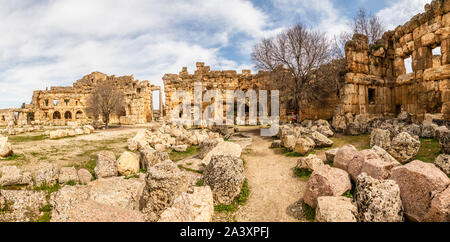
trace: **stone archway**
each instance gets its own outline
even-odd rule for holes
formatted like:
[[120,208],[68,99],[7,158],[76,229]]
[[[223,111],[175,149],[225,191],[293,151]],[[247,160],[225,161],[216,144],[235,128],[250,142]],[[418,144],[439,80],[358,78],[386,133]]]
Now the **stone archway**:
[[72,113],[70,111],[66,111],[64,115],[64,118],[67,120],[71,120],[72,118]]
[[77,111],[75,116],[77,120],[78,119],[83,119],[83,112],[81,111]]
[[61,113],[59,111],[55,111],[53,114],[53,118],[54,120],[61,119]]

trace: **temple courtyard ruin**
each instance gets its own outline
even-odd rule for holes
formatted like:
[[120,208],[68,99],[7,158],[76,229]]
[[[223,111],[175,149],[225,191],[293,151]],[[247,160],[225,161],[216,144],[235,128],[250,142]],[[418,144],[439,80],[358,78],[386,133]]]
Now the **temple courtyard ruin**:
[[[301,99],[296,105],[285,90],[280,90],[280,131],[272,137],[261,137],[259,129],[275,125],[258,122],[253,125],[178,125],[171,123],[171,112],[184,101],[172,99],[174,92],[181,89],[193,95],[195,83],[200,83],[202,93],[212,90],[272,90],[275,81],[273,73],[266,71],[253,73],[249,70],[213,70],[202,62],[196,63],[196,70],[190,73],[184,66],[178,74],[164,74],[162,87],[127,76],[118,77],[96,72],[86,75],[69,87],[52,87],[48,90],[34,91],[31,103],[18,108],[0,110],[0,222],[89,222],[93,221],[122,222],[437,222],[450,222],[450,0],[435,1],[425,6],[425,11],[394,30],[385,32],[381,39],[370,45],[367,36],[356,34],[345,44],[345,56],[338,85],[330,87],[321,100]],[[112,127],[105,129],[102,115],[95,117],[88,110],[88,101],[97,86],[107,82],[123,93],[123,109],[109,117]],[[405,60],[412,57],[412,72],[406,73]],[[299,114],[297,122],[291,122],[291,112]],[[215,102],[201,100],[202,109]],[[245,102],[244,109],[247,116],[251,109]],[[159,108],[154,108],[154,98],[158,98]],[[322,80],[320,75],[314,75],[313,79],[318,82]]]

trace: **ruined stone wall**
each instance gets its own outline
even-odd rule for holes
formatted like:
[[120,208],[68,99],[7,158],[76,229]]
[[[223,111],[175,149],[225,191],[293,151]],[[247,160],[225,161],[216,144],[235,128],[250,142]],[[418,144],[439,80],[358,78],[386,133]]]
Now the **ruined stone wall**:
[[[355,115],[382,116],[394,116],[403,110],[412,114],[417,121],[422,121],[426,113],[441,114],[444,119],[450,119],[450,0],[439,0],[425,6],[425,12],[417,15],[402,26],[398,26],[394,31],[389,31],[384,34],[382,39],[369,46],[367,42],[367,37],[357,34],[346,45],[345,50],[346,54],[347,70],[344,86],[341,91],[341,101],[336,110],[336,115],[344,116],[349,113]],[[406,73],[405,61],[408,57],[412,57],[412,73]],[[440,55],[433,55],[432,50],[440,46]]]
[[[170,116],[171,111],[181,103],[182,99],[176,100],[172,100],[172,94],[177,90],[185,90],[190,94],[192,106],[194,102],[194,82],[201,82],[203,94],[208,90],[215,89],[220,90],[222,93],[224,112],[226,109],[226,90],[241,90],[245,93],[248,90],[255,90],[257,95],[258,95],[259,90],[268,90],[268,112],[270,116],[270,90],[272,90],[269,85],[270,79],[269,73],[264,72],[260,72],[257,74],[252,74],[250,70],[243,70],[241,74],[233,70],[217,71],[211,71],[209,66],[205,66],[202,62],[195,63],[197,68],[193,74],[189,73],[186,67],[183,67],[181,72],[178,74],[167,74],[163,76],[165,99],[165,110],[166,116]],[[280,94],[280,114],[281,112],[280,118],[286,122],[287,116],[286,118],[287,109],[284,101],[282,101],[284,97]],[[204,111],[207,106],[211,104],[211,102],[202,102],[202,111]],[[247,106],[246,108],[247,112],[249,111]],[[225,112],[223,117],[226,117]]]
[[72,87],[51,87],[50,90],[40,91],[34,91],[31,104],[27,108],[27,112],[33,114],[33,120],[28,120],[35,124],[43,124],[68,125],[77,123],[80,124],[91,122],[93,117],[89,117],[85,110],[89,97],[96,86],[100,83],[107,81],[111,82],[117,88],[123,91],[125,95],[125,116],[112,115],[111,119],[111,123],[130,124],[139,124],[152,121],[153,115],[153,107],[152,90],[160,88],[152,85],[147,81],[135,81],[133,76],[125,76],[119,77],[111,76],[98,72],[94,72],[75,82]]

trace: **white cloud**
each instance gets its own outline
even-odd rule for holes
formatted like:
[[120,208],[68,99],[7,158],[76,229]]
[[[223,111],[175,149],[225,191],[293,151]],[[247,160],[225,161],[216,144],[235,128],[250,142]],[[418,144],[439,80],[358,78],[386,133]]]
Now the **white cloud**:
[[[178,73],[182,66],[188,66],[192,73],[196,61],[203,61],[216,68],[234,69],[239,68],[249,68],[250,65],[223,58],[220,49],[235,43],[230,42],[234,35],[244,35],[249,40],[257,40],[266,34],[268,22],[266,15],[246,0],[207,0],[174,1],[140,0],[102,0],[88,1],[72,0],[18,1],[0,0],[0,28],[3,34],[0,40],[0,108],[18,106],[23,102],[30,102],[32,91],[54,85],[70,85],[84,75],[97,70],[108,74],[123,75],[134,74],[136,79],[149,80],[154,84],[162,85],[161,77],[166,73]],[[248,51],[245,47],[241,51]]]
[[381,19],[388,29],[392,30],[396,28],[397,26],[402,25],[411,19],[415,15],[424,12],[424,8],[425,4],[430,3],[432,0],[390,0],[387,7],[379,11],[376,15]]

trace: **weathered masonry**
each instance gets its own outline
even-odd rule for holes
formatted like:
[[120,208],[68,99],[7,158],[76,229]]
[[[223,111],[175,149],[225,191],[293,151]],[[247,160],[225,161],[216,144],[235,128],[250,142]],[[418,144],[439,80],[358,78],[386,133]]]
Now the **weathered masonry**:
[[142,81],[134,80],[134,76],[125,76],[119,77],[111,76],[98,72],[94,72],[75,82],[72,87],[51,87],[50,90],[44,90],[34,91],[31,104],[27,104],[23,109],[14,109],[0,110],[0,125],[11,125],[42,124],[65,125],[76,123],[82,124],[92,122],[92,117],[85,113],[86,103],[90,95],[94,89],[99,83],[107,81],[112,82],[115,87],[122,90],[125,95],[125,112],[121,115],[112,115],[111,119],[111,123],[122,124],[140,124],[152,121],[154,117],[153,102],[152,91],[161,91],[161,87],[157,86],[151,85],[149,81]]
[[395,30],[386,32],[381,39],[372,45],[368,45],[367,37],[357,34],[345,45],[347,73],[345,79],[345,84],[341,91],[341,100],[336,109],[335,114],[337,119],[354,115],[362,115],[369,118],[380,116],[395,116],[403,110],[411,114],[416,121],[422,121],[426,114],[434,114],[446,120],[450,119],[450,0],[439,0],[426,5],[425,12],[417,15],[408,22],[402,26],[398,26]]

